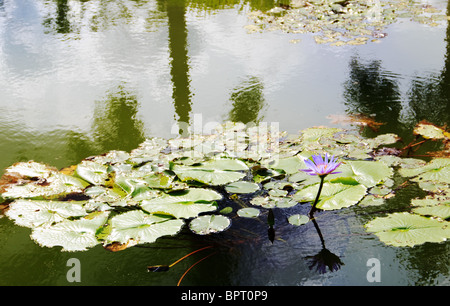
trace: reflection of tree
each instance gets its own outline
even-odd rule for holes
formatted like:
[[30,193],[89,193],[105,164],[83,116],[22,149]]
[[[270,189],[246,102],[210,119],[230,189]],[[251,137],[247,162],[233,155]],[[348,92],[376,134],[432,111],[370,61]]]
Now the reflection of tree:
[[184,0],[168,0],[166,4],[166,8],[168,20],[169,47],[171,60],[171,74],[173,86],[173,94],[172,94],[175,111],[178,116],[180,134],[187,133],[186,125],[189,124],[190,118],[189,114],[191,110],[191,94],[189,86],[189,72],[187,44],[187,31],[185,15],[186,8]]
[[349,80],[344,84],[345,91],[344,96],[346,105],[350,114],[360,114],[374,116],[374,120],[381,123],[385,123],[381,129],[388,131],[398,131],[400,127],[399,122],[401,109],[400,94],[396,81],[388,77],[386,72],[382,70],[380,61],[373,61],[368,64],[361,64],[357,58],[353,58],[350,63],[350,75]]
[[48,17],[48,18],[44,20],[44,25],[51,28],[54,28],[56,32],[62,34],[69,33],[72,31],[71,26],[71,24],[68,18],[68,13],[70,10],[70,8],[68,4],[68,0],[55,0],[56,8],[56,16],[54,17]]
[[129,151],[135,148],[145,140],[143,129],[143,123],[137,118],[138,106],[137,97],[126,91],[123,86],[119,86],[117,92],[108,94],[104,101],[98,103],[95,110],[93,126],[94,134],[94,145],[99,153],[103,153],[110,150],[117,149]]
[[[412,114],[415,118],[415,123],[421,120],[425,119],[430,122],[439,125],[446,125],[450,124],[450,27],[448,26],[446,36],[447,46],[444,67],[440,75],[431,76],[431,77],[413,80],[409,94],[409,104]],[[450,14],[450,1],[448,1],[447,14]]]
[[233,91],[230,98],[232,102],[232,108],[229,115],[229,120],[235,122],[241,122],[246,124],[250,122],[257,123],[263,118],[259,118],[259,113],[263,107],[265,102],[263,94],[263,85],[257,77],[251,76],[247,80],[243,82],[237,87]]

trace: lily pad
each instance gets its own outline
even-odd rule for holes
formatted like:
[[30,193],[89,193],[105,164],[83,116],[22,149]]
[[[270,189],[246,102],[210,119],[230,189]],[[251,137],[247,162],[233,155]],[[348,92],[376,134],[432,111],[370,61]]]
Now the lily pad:
[[341,182],[348,183],[348,181],[345,182],[346,178],[350,178],[358,183],[362,184],[367,187],[372,187],[391,177],[393,174],[393,170],[388,166],[384,163],[380,161],[347,161],[338,168],[341,173],[335,175],[330,181],[333,182]]
[[187,190],[165,195],[160,197],[149,200],[142,200],[141,205],[142,209],[150,213],[155,213],[168,214],[178,218],[190,218],[198,216],[199,213],[214,211],[218,208],[214,201],[222,199],[222,196],[218,193],[212,190],[199,188],[192,188]]
[[[319,200],[316,207],[323,210],[333,210],[348,207],[356,204],[366,195],[367,189],[365,186],[360,184],[356,185],[350,185],[339,183],[324,183]],[[293,199],[299,202],[305,202],[314,201],[318,191],[319,183],[301,190],[294,195]]]
[[221,215],[205,215],[197,217],[190,222],[189,227],[191,230],[193,232],[200,235],[205,235],[213,233],[218,233],[224,231],[230,227],[231,223],[231,219],[225,216]]
[[423,199],[413,199],[411,202],[414,207],[412,210],[415,213],[426,216],[431,216],[438,217],[445,220],[450,218],[450,198],[446,197],[442,199],[439,197],[435,197],[429,196]]
[[247,208],[242,208],[237,211],[237,215],[240,217],[249,218],[255,218],[259,216],[260,212],[260,210],[255,208],[249,207],[245,207]]
[[70,202],[60,201],[49,201],[27,200],[20,199],[12,202],[5,214],[7,216],[11,219],[18,225],[32,228],[41,226],[45,227],[57,223],[61,222],[71,217],[78,217],[87,215],[86,211],[81,204],[75,204]]
[[430,123],[423,122],[419,122],[421,123],[417,124],[413,131],[415,135],[420,135],[426,139],[441,139],[450,138],[450,134],[441,128],[438,127]]
[[245,194],[252,193],[258,190],[259,190],[259,185],[255,183],[244,181],[240,181],[229,184],[225,187],[226,191],[231,192],[229,193]]
[[373,233],[378,236],[381,241],[389,245],[400,247],[420,245],[426,242],[442,242],[449,238],[450,238],[450,222],[441,221],[414,214],[403,212],[405,213],[394,213],[384,217],[379,217],[369,222],[365,226],[366,230]]
[[173,170],[181,181],[186,181],[193,180],[213,186],[222,185],[237,181],[243,178],[247,174],[237,171],[247,171],[249,168],[245,163],[239,160],[231,159],[218,159],[216,160],[211,160],[203,163],[197,166],[189,166],[175,165]]
[[294,215],[290,215],[292,216],[288,217],[288,222],[293,225],[298,226],[306,224],[308,221],[309,223],[309,217],[305,215],[300,214],[296,214]]
[[75,173],[77,175],[88,182],[95,185],[103,185],[108,177],[108,166],[104,165],[91,161],[82,161],[77,167]]
[[302,159],[298,156],[297,155],[291,157],[281,158],[277,160],[275,160],[272,164],[268,165],[266,165],[272,169],[279,170],[281,170],[287,174],[292,174],[296,173],[300,170],[298,169],[303,169],[305,168],[305,164]]
[[14,164],[6,169],[6,172],[13,173],[17,173],[22,176],[27,177],[35,177],[44,178],[48,177],[51,173],[55,171],[56,169],[44,164],[32,161],[27,161],[29,162],[19,162]]
[[51,247],[58,246],[62,246],[62,251],[84,251],[100,243],[96,236],[96,232],[105,224],[109,213],[105,211],[104,213],[98,214],[93,218],[85,218],[73,221],[66,220],[62,222],[49,227],[40,227],[36,228],[32,231],[31,238],[42,246]]
[[111,231],[105,240],[107,242],[118,242],[124,244],[128,243],[131,239],[135,243],[141,244],[144,243],[151,243],[156,241],[160,237],[169,235],[172,236],[178,233],[184,224],[184,220],[147,214],[140,210],[135,210],[121,214],[114,217],[110,220]]
[[403,168],[399,169],[400,175],[407,177],[418,176],[412,180],[417,181],[432,181],[450,184],[450,158],[435,158],[425,165],[414,168]]
[[5,192],[1,196],[11,199],[25,198],[32,199],[54,199],[70,193],[78,192],[82,192],[83,190],[88,184],[80,179],[67,175],[56,172],[46,173],[46,179],[42,178],[36,181],[32,180],[22,184],[12,184],[5,188]]

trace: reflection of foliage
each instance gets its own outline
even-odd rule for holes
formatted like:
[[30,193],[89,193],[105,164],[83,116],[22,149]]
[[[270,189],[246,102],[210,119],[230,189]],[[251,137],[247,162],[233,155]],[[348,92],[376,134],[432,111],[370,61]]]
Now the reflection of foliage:
[[44,20],[44,25],[50,28],[54,28],[57,33],[63,34],[72,32],[71,24],[68,17],[68,13],[70,12],[70,7],[68,4],[68,0],[55,0],[56,10],[56,17],[49,17]]
[[140,143],[144,141],[143,124],[137,117],[138,107],[137,97],[126,91],[123,86],[119,86],[117,92],[109,94],[104,101],[97,103],[93,125],[94,133],[95,145],[98,151],[103,152],[115,149],[130,150],[136,147]]
[[[79,5],[73,5],[67,0],[50,0],[45,3],[47,12],[47,16],[42,24],[50,31],[62,34],[73,33],[79,33],[86,28],[93,32],[102,31],[119,24],[123,23],[132,25],[135,24],[143,24],[145,31],[152,31],[162,24],[165,24],[165,13],[159,10],[152,1],[134,1],[130,0],[112,1],[109,0],[105,1],[77,1]],[[136,22],[140,19],[141,22]]]
[[383,70],[379,61],[373,61],[367,64],[360,63],[356,57],[350,61],[350,72],[349,79],[344,86],[345,91],[344,94],[345,104],[350,114],[365,114],[370,115],[373,120],[380,123],[386,123],[381,126],[380,131],[382,132],[395,130],[396,131],[401,131],[400,115],[402,108],[400,91],[396,80],[391,77],[388,72]]
[[144,31],[153,31],[162,25],[166,25],[167,13],[167,7],[172,5],[205,11],[211,11],[239,6],[241,8],[248,4],[252,9],[267,10],[274,6],[274,0],[249,0],[245,1],[233,0],[221,1],[223,0],[213,0],[167,1],[159,0],[155,1],[143,0],[138,1],[128,0],[113,1],[111,0],[93,0],[87,1],[79,0],[71,2],[67,0],[45,0],[46,16],[43,23],[47,31],[62,34],[75,33],[79,33],[87,29],[94,32],[103,31],[120,24],[139,25],[143,25]]
[[259,117],[259,113],[264,105],[263,85],[258,78],[252,76],[247,80],[243,82],[236,88],[233,91],[230,98],[233,103],[233,107],[229,115],[229,120],[233,122],[241,122],[246,124],[250,122],[258,123],[261,119]]
[[423,80],[414,79],[411,84],[411,88],[409,92],[409,105],[412,112],[411,115],[420,120],[426,117],[428,121],[441,125],[449,122],[449,110],[448,106],[449,102],[449,97],[447,93],[448,90],[444,83],[436,82],[436,77],[427,78],[430,82]]

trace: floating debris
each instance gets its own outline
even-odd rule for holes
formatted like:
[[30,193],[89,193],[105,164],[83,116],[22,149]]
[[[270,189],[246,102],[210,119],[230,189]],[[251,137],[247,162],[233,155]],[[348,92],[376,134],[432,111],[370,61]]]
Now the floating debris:
[[[340,1],[334,1],[320,0],[314,1],[292,0],[289,5],[285,5],[273,8],[265,12],[261,11],[253,11],[248,14],[251,23],[245,27],[249,33],[275,31],[297,34],[310,33],[316,34],[314,38],[317,44],[328,44],[333,46],[354,45],[362,45],[368,42],[377,42],[388,35],[384,31],[385,27],[403,18],[407,18],[413,21],[430,26],[437,26],[448,19],[444,11],[436,8],[429,4],[424,4],[411,1],[398,0]],[[298,43],[298,39],[290,41]],[[377,38],[372,40],[369,38]]]

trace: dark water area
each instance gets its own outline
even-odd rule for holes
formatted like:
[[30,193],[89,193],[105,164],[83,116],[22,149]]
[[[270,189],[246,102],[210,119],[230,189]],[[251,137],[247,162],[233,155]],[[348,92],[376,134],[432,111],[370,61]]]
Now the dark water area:
[[[292,133],[313,126],[356,128],[347,120],[349,115],[361,114],[383,123],[376,132],[365,127],[362,134],[370,138],[378,133],[397,133],[406,144],[413,139],[412,128],[423,119],[440,126],[450,125],[450,30],[446,22],[433,27],[404,19],[390,25],[385,30],[388,35],[379,42],[364,45],[335,47],[315,43],[312,35],[275,32],[248,33],[245,26],[249,24],[247,13],[279,6],[276,1],[190,1],[178,0],[132,1],[2,0],[0,7],[0,171],[16,162],[33,160],[61,168],[76,164],[86,157],[114,150],[132,150],[149,137],[173,138],[186,132],[186,126],[204,126],[212,122],[278,122],[280,130]],[[242,225],[237,219],[234,229],[212,237],[198,237],[186,231],[175,238],[165,237],[150,245],[133,247],[114,254],[98,246],[85,252],[68,253],[56,248],[42,248],[29,238],[30,229],[17,226],[6,217],[0,218],[0,285],[160,285],[175,286],[187,269],[205,256],[214,254],[197,264],[183,279],[182,285],[259,285],[263,286],[320,285],[450,285],[449,243],[428,243],[412,248],[387,247],[361,226],[372,218],[371,212],[357,207],[320,213],[316,223],[294,228],[286,222],[287,216],[297,213],[307,214],[309,207],[298,205],[292,208],[275,211],[274,242],[268,239],[267,214]],[[410,185],[372,213],[381,215],[386,207],[400,209],[408,206],[411,198],[424,194],[416,187]],[[215,247],[196,253],[164,273],[147,273],[147,265],[168,264],[207,244]],[[69,258],[81,260],[81,283],[69,283],[66,276]],[[381,282],[369,282],[367,278],[370,258],[377,258],[381,264]],[[427,1],[443,11],[449,10],[447,1]],[[319,273],[327,264],[336,267],[334,272]]]

